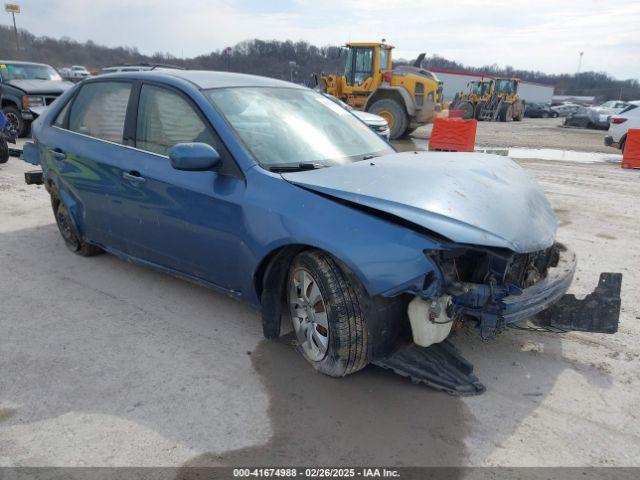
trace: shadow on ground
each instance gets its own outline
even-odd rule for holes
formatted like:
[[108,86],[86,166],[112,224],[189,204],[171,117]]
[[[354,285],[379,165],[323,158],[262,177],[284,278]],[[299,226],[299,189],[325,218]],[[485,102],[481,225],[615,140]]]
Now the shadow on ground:
[[220,465],[368,465],[380,463],[387,465],[460,465],[466,455],[464,440],[469,431],[470,414],[460,399],[414,385],[405,379],[379,368],[371,366],[345,379],[335,379],[316,374],[297,353],[291,345],[292,336],[288,336],[275,341],[262,341],[252,356],[252,362],[270,396],[269,413],[274,433],[269,442],[263,445],[216,454],[206,454],[193,458],[185,467]]

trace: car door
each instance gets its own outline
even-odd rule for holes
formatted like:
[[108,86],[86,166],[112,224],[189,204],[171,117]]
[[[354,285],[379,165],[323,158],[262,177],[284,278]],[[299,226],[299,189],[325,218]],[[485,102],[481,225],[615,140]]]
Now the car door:
[[132,90],[132,82],[111,80],[91,82],[84,85],[56,117],[47,139],[45,153],[48,160],[47,164],[54,170],[59,194],[71,212],[81,231],[92,242],[117,250],[126,251],[127,230],[132,226],[121,218],[119,208],[123,196],[135,194],[122,180],[121,167],[129,150],[125,146],[125,121]]
[[[198,108],[187,95],[169,87],[144,83],[140,90],[136,124],[135,149],[129,160],[132,187],[139,191],[139,197],[123,209],[139,224],[128,235],[128,249],[133,255],[162,266],[215,284],[227,290],[236,290],[240,285],[239,263],[248,256],[244,239],[245,224],[242,207],[245,185],[243,177],[231,156]],[[222,165],[214,171],[180,171],[172,168],[167,154],[172,145],[189,142],[204,142],[215,148],[222,157]]]

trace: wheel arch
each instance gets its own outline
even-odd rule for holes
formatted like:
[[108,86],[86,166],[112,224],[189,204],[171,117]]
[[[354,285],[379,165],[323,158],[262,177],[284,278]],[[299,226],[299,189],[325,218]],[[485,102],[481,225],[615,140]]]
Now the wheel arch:
[[272,339],[280,336],[282,320],[286,305],[286,283],[289,270],[294,259],[300,252],[314,250],[329,255],[338,265],[353,286],[364,294],[362,307],[368,334],[368,355],[370,362],[382,358],[392,351],[396,343],[405,316],[408,299],[405,294],[387,298],[380,295],[370,296],[362,279],[357,272],[337,256],[329,251],[309,244],[293,243],[276,247],[266,255],[259,264],[254,274],[254,285],[262,306],[262,325],[265,338]]
[[282,314],[285,300],[284,295],[286,291],[286,280],[291,265],[295,257],[303,251],[314,250],[322,252],[330,256],[343,269],[345,274],[360,284],[365,292],[369,294],[361,276],[362,272],[358,272],[344,261],[340,259],[338,255],[324,248],[304,243],[289,243],[272,248],[262,259],[253,273],[253,287],[257,298],[262,308],[262,317],[263,331],[265,338],[276,338],[280,335]]
[[377,89],[369,96],[365,105],[365,110],[368,111],[371,106],[377,101],[383,99],[390,99],[395,101],[403,107],[406,113],[410,116],[414,116],[416,111],[416,107],[413,99],[409,93],[404,88],[396,87],[381,87]]
[[2,96],[1,108],[5,108],[9,106],[13,106],[19,109],[20,109],[20,105],[19,101],[16,97],[12,96]]
[[81,228],[81,224],[78,220],[82,214],[81,209],[83,208],[73,195],[65,190],[61,190],[55,180],[51,178],[45,179],[45,187],[51,196],[52,206],[56,201],[65,205],[74,228],[81,240],[85,240],[84,230]]

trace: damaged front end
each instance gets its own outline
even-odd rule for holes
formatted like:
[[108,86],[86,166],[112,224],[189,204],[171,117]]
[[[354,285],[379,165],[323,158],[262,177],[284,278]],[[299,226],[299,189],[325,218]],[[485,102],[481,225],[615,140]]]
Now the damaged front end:
[[409,303],[408,314],[414,343],[401,347],[390,356],[376,363],[419,382],[456,395],[472,395],[482,393],[484,387],[473,373],[473,366],[461,357],[447,339],[451,333],[470,321],[476,325],[483,339],[489,339],[511,324],[530,319],[537,330],[561,333],[572,331],[603,333],[617,332],[620,309],[621,274],[603,273],[595,291],[581,300],[566,293],[572,282],[576,268],[576,255],[561,243],[555,243],[550,247],[536,252],[518,253],[503,249],[476,247],[460,247],[425,253],[439,269],[440,275],[431,277],[432,285],[427,285],[423,296],[418,295]]

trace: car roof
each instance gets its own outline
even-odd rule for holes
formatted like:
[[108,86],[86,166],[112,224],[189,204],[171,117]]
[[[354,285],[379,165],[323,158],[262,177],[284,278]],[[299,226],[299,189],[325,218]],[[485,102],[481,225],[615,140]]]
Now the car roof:
[[304,89],[305,87],[281,80],[256,75],[228,72],[197,70],[187,70],[165,69],[159,67],[153,70],[132,72],[120,72],[108,75],[112,78],[145,79],[154,80],[160,80],[170,78],[178,78],[190,82],[200,89],[207,89],[231,87],[268,87],[297,88]]
[[50,65],[42,63],[32,62],[21,61],[11,60],[0,60],[0,64],[4,64],[9,63],[15,65],[31,65],[46,66],[50,66]]

